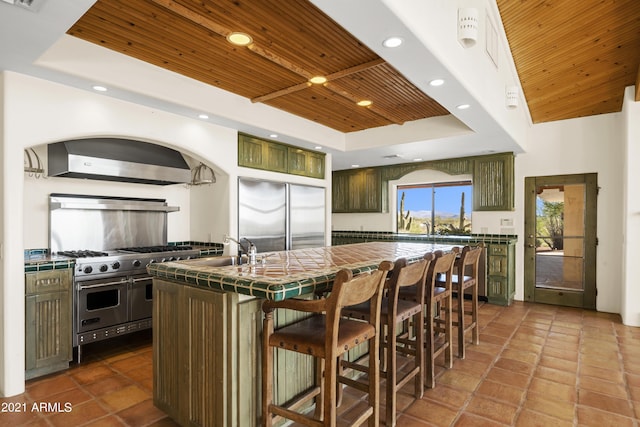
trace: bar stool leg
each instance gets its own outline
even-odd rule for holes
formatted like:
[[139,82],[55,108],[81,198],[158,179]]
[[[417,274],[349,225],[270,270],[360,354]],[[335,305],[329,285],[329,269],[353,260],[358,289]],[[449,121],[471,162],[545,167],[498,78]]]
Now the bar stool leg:
[[434,321],[433,304],[428,303],[425,304],[426,312],[425,314],[426,318],[426,329],[425,333],[426,339],[425,346],[428,350],[425,356],[428,359],[425,364],[426,368],[425,373],[426,374],[425,383],[426,387],[431,388],[435,387],[435,380],[434,375],[435,371],[434,350]]
[[450,292],[449,295],[445,299],[444,306],[445,304],[445,338],[447,341],[447,345],[445,349],[445,363],[449,369],[453,367],[452,352],[452,297]]
[[473,325],[472,334],[473,344],[478,345],[479,343],[479,334],[478,311],[479,307],[478,298],[478,288],[476,283],[472,289],[472,319]]
[[459,284],[457,293],[458,297],[457,319],[458,345],[458,356],[461,360],[465,358],[465,326],[464,322],[465,316],[465,304],[464,291],[461,284]]
[[396,346],[397,342],[396,338],[396,326],[394,320],[388,319],[387,332],[386,360],[387,364],[385,372],[386,372],[386,425],[390,427],[395,426],[395,421],[397,401],[395,392],[397,377],[396,368],[397,370],[397,361]]
[[263,355],[264,355],[262,363],[263,374],[262,389],[262,425],[265,427],[272,427],[272,418],[268,406],[272,404],[273,383],[273,361],[274,349],[269,344],[268,336],[270,336],[273,328],[273,322],[272,313],[270,312],[265,314],[263,326]]
[[321,392],[316,396],[315,400],[315,404],[314,417],[318,419],[322,420],[324,415],[323,411],[324,405],[324,394],[323,390],[325,385],[324,376],[325,363],[323,358],[315,358],[315,381],[317,385],[319,385]]

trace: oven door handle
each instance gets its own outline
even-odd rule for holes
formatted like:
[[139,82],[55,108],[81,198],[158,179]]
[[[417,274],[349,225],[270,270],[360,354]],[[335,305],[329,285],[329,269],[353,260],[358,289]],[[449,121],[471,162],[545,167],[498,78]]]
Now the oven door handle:
[[81,290],[92,289],[99,288],[116,285],[124,285],[128,282],[124,281],[116,281],[118,282],[113,281],[115,282],[97,283],[99,284],[87,285],[78,285],[78,289]]
[[148,277],[140,278],[133,278],[132,281],[133,283],[137,283],[138,282],[152,280],[153,278],[153,276],[146,276]]

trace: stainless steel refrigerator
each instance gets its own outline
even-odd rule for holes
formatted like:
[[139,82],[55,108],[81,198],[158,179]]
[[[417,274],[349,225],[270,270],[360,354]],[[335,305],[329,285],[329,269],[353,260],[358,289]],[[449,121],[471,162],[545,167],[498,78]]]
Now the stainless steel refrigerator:
[[246,178],[239,178],[238,189],[239,238],[246,238],[253,242],[259,252],[265,252],[314,247],[325,246],[325,188]]

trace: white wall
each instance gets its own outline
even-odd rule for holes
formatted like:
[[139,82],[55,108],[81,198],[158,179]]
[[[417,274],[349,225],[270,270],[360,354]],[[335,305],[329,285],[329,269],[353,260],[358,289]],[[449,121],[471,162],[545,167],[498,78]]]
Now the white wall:
[[516,228],[520,237],[517,247],[516,280],[516,299],[523,299],[524,219],[524,177],[590,173],[597,173],[600,190],[597,202],[597,232],[599,243],[597,254],[596,276],[598,291],[596,307],[600,311],[619,313],[621,306],[622,252],[620,243],[623,238],[622,219],[622,209],[623,199],[621,166],[624,162],[624,134],[621,114],[617,113],[533,125],[528,136],[528,152],[516,157],[515,168],[515,188]]
[[624,232],[621,239],[623,254],[622,300],[621,315],[624,323],[628,325],[640,326],[640,286],[638,285],[637,272],[634,267],[640,256],[640,248],[637,243],[640,235],[640,193],[638,189],[640,182],[640,169],[637,162],[640,158],[640,103],[634,101],[635,87],[628,87],[625,92],[625,97],[623,109],[623,120],[626,133],[624,138],[626,142],[625,151],[625,160],[623,170],[623,185],[625,198],[622,211]]
[[[237,230],[237,176],[244,176],[330,187],[330,179],[321,180],[237,167],[237,134],[236,130],[122,101],[89,91],[85,91],[11,72],[2,72],[0,76],[0,121],[0,161],[2,165],[0,193],[0,337],[0,396],[10,396],[24,392],[24,248],[48,247],[48,218],[47,197],[50,192],[62,192],[104,195],[135,196],[166,198],[169,203],[181,205],[181,212],[169,214],[168,240],[201,240],[219,242],[222,235]],[[53,142],[93,136],[129,138],[169,146],[211,166],[216,170],[218,181],[215,185],[188,189],[178,185],[166,187],[57,178],[38,179],[23,176],[23,148],[34,147],[42,154],[42,145]],[[327,156],[327,171],[331,170],[331,157]],[[327,205],[330,210],[330,191],[327,191]],[[330,217],[327,213],[327,231],[330,231]]]

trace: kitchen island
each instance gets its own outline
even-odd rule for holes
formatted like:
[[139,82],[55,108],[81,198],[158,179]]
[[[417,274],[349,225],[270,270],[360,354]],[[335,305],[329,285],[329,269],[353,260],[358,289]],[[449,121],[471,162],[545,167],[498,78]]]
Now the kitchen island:
[[[434,250],[450,251],[453,246],[428,243],[375,242],[349,245],[292,250],[259,255],[260,262],[255,265],[221,265],[215,257],[148,265],[148,271],[153,277],[153,317],[154,403],[182,425],[221,426],[259,425],[261,379],[260,364],[262,317],[261,304],[264,299],[281,300],[286,298],[312,296],[314,292],[328,289],[339,269],[347,268],[357,273],[376,269],[380,262],[404,257],[413,261]],[[274,398],[278,404],[290,399],[313,385],[313,359],[307,355],[276,351],[275,359]],[[301,314],[279,309],[274,317],[276,327],[296,321]],[[358,358],[361,348],[349,356]]]

